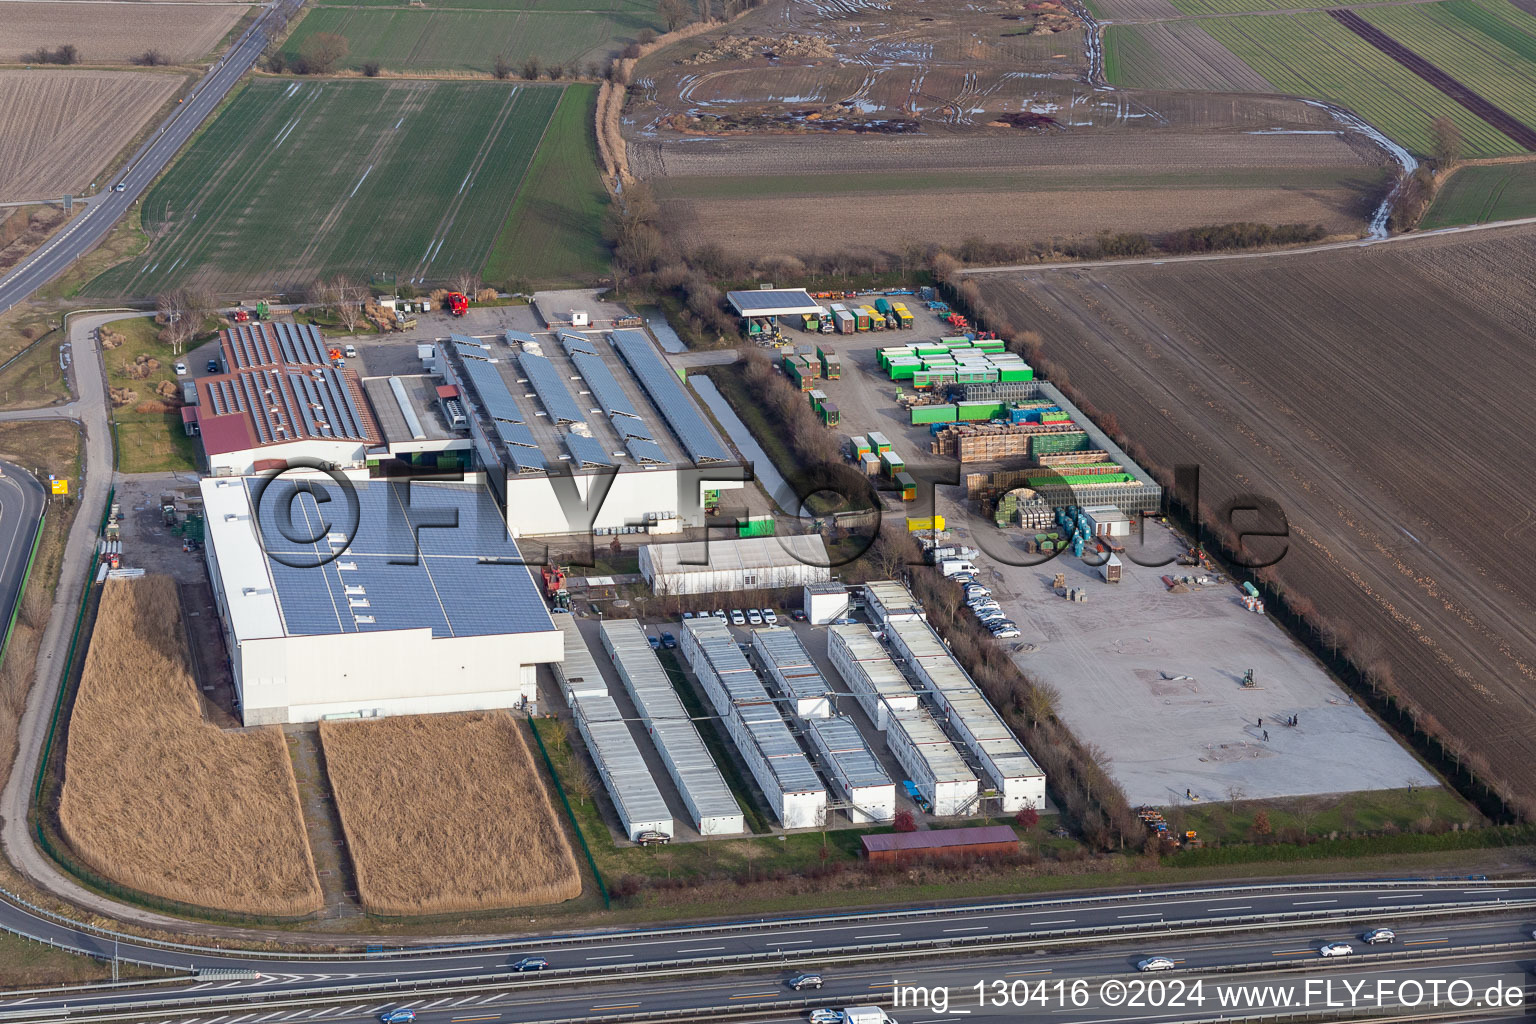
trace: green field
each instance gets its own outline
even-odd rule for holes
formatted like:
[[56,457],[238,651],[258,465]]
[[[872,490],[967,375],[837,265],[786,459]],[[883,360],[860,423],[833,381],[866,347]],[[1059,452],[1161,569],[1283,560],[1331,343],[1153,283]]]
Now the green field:
[[514,281],[536,286],[601,276],[609,269],[609,253],[600,231],[606,198],[592,138],[597,86],[575,84],[566,89],[488,260],[483,277],[500,286]]
[[[1202,24],[1208,33],[1267,80],[1286,93],[1323,99],[1354,111],[1372,125],[1416,153],[1427,154],[1432,148],[1430,126],[1436,116],[1452,116],[1464,135],[1466,157],[1506,155],[1522,152],[1522,147],[1322,12],[1301,14],[1207,19]],[[1462,74],[1462,67],[1441,65],[1452,75]]]
[[1395,6],[1360,12],[1367,20],[1512,115],[1530,125],[1536,125],[1536,20],[1503,0],[1450,0],[1441,3]]
[[[263,79],[252,82],[190,147],[145,199],[143,225],[153,241],[144,254],[99,276],[84,291],[94,296],[148,296],[191,282],[226,291],[250,288],[272,293],[302,288],[319,276],[343,272],[358,276],[393,275],[400,280],[444,281],[461,271],[479,272],[495,247],[541,139],[565,135],[545,132],[564,89],[506,83],[361,80],[299,81]],[[569,170],[571,179],[593,176],[590,161]]]
[[1185,13],[1194,14],[1235,13],[1250,13],[1277,10],[1304,9],[1315,10],[1358,6],[1363,4],[1386,3],[1390,0],[1170,0],[1173,6]]
[[1427,229],[1536,216],[1536,162],[1467,166],[1458,169],[1442,188],[1420,226]]
[[[505,55],[518,69],[527,58],[537,57],[543,65],[560,64],[569,69],[599,58],[632,40],[644,29],[665,30],[652,5],[646,10],[624,0],[559,0],[559,5],[509,10],[491,0],[482,0],[451,8],[402,7],[397,1],[390,6],[319,6],[308,12],[283,47],[290,60],[301,52],[306,40],[318,33],[336,33],[348,39],[349,53],[343,64],[358,69],[366,61],[377,61],[384,69],[408,71],[441,70],[490,72],[497,55]],[[580,9],[565,9],[574,3],[581,3]]]

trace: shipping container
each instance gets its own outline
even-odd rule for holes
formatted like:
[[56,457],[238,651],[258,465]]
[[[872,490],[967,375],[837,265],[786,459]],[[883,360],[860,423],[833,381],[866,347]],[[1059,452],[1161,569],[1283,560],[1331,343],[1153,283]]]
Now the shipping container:
[[850,439],[855,458],[872,451],[871,445],[868,439],[863,435],[852,435]]
[[895,481],[902,501],[906,502],[915,501],[917,497],[917,487],[915,479],[909,474],[905,472],[895,473]]
[[882,432],[872,431],[867,434],[867,438],[873,450],[877,455],[885,453],[889,451],[891,447],[891,443]]
[[820,354],[820,365],[823,378],[829,380],[835,380],[840,379],[840,359],[834,351],[826,350]]
[[827,400],[827,396],[825,392],[819,389],[813,389],[807,393],[809,401],[812,407],[819,410],[822,404]]
[[869,311],[866,308],[860,307],[851,311],[855,319],[856,330],[861,331],[867,331],[871,329],[871,324]]
[[881,465],[878,456],[871,452],[866,451],[859,456],[859,460],[861,468],[866,476],[874,477],[879,475]]
[[909,532],[917,532],[927,530],[935,530],[942,531],[946,529],[946,521],[941,514],[928,517],[912,518],[907,518],[907,525]]
[[957,402],[958,419],[964,421],[986,421],[1005,415],[1006,407],[1003,403],[984,400]]
[[919,359],[910,359],[894,361],[890,364],[889,371],[891,380],[910,380],[921,369]]
[[905,463],[903,458],[893,451],[886,451],[880,455],[882,467],[887,474],[893,478],[905,469]]
[[875,300],[874,308],[883,314],[891,312],[892,304],[888,299],[882,297]]
[[857,330],[857,319],[852,313],[845,310],[839,310],[834,313],[834,324],[838,333],[851,334]]
[[824,424],[829,427],[837,426],[840,422],[840,411],[835,403],[826,400],[821,406],[819,411]]
[[950,404],[940,405],[913,406],[910,411],[912,425],[918,425],[951,422],[957,421],[957,406]]

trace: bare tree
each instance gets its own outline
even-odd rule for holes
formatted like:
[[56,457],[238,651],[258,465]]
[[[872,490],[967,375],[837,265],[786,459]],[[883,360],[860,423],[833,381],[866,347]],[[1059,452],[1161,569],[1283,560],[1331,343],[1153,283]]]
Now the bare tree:
[[505,80],[511,77],[513,70],[512,60],[504,53],[500,53],[494,58],[492,70],[493,77],[498,80]]
[[541,730],[547,746],[551,751],[562,752],[567,747],[569,739],[567,726],[561,719],[550,719],[544,723]]
[[480,283],[478,278],[473,273],[467,272],[461,272],[453,278],[452,283],[454,290],[462,293],[472,298],[478,290]]
[[338,275],[332,282],[329,289],[337,317],[350,333],[354,331],[363,318],[362,305],[368,293],[365,287],[353,279],[344,275]]
[[540,74],[540,62],[537,56],[532,56],[525,60],[522,66],[522,77],[526,80],[533,81],[538,79]]
[[1052,685],[1042,682],[1036,682],[1025,691],[1023,711],[1030,720],[1032,726],[1038,727],[1042,721],[1048,720],[1057,716],[1060,694]]
[[668,31],[675,31],[685,22],[689,13],[687,4],[682,0],[658,0],[657,12],[667,26]]
[[1245,789],[1235,784],[1228,787],[1226,794],[1229,804],[1229,809],[1235,813],[1237,808],[1237,805],[1246,795]]
[[185,344],[197,334],[201,323],[201,314],[193,308],[191,297],[185,289],[178,289],[158,296],[156,306],[158,320],[163,320],[164,324],[159,337],[171,346],[173,355],[181,355]]
[[1451,168],[1460,160],[1463,149],[1463,137],[1457,124],[1448,116],[1441,115],[1432,122],[1433,153],[1438,167],[1443,170]]
[[349,44],[345,37],[335,33],[317,33],[304,42],[300,49],[300,70],[306,74],[330,74],[349,52]]
[[584,764],[578,764],[568,781],[566,787],[578,800],[583,807],[594,795],[596,788],[596,783],[591,773]]

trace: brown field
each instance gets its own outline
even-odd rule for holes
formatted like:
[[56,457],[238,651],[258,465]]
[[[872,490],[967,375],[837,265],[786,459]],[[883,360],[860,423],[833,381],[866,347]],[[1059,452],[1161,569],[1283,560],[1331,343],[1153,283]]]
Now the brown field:
[[1234,492],[1260,492],[1278,499],[1292,524],[1289,550],[1274,569],[1282,586],[1310,601],[1349,647],[1465,757],[1487,761],[1493,779],[1527,808],[1536,764],[1536,606],[1529,583],[1536,568],[1536,482],[1528,470],[1536,459],[1536,365],[1528,358],[1536,293],[1536,232],[1528,227],[1402,242],[1375,248],[1139,267],[978,276],[984,296],[1014,328],[1039,330],[1046,354],[1068,373],[1072,386],[1146,448],[1156,466],[1200,465],[1202,501],[1219,508]]
[[368,721],[324,721],[319,726],[328,773],[355,870],[360,900],[369,912],[389,916],[416,916],[559,903],[581,894],[578,865],[517,721],[505,710],[451,715],[401,716]]
[[[57,197],[67,192],[83,193],[156,110],[186,81],[180,73],[45,69],[0,71],[0,137],[6,140],[0,151],[0,202]],[[8,3],[4,6],[28,8],[50,6],[93,7],[106,5]]]
[[299,917],[319,910],[322,898],[302,820],[294,774],[281,730],[272,728],[226,733],[205,721],[188,665],[176,585],[168,576],[148,576],[135,581],[107,581],[69,725],[64,781],[58,811],[60,828],[71,848],[92,871],[143,893],[202,907],[264,916]]
[[956,245],[969,238],[1028,243],[1093,236],[1103,230],[1159,232],[1224,221],[1323,224],[1331,233],[1357,233],[1385,185],[1383,166],[1336,136],[1287,136],[1160,134],[1138,136],[1134,147],[1121,137],[1063,134],[1036,137],[1004,136],[971,146],[966,168],[954,168],[948,140],[929,138],[741,138],[694,146],[651,143],[631,148],[631,166],[656,189],[674,236],[687,248],[713,243],[739,255],[773,251],[817,256],[845,248],[895,252],[907,241]]
[[42,47],[52,48],[67,42],[77,46],[84,64],[112,64],[125,62],[153,47],[174,63],[193,63],[211,52],[248,9],[239,5],[182,3],[172,4],[133,3],[19,2],[0,0],[5,32],[0,44],[0,63],[19,63],[23,55]]

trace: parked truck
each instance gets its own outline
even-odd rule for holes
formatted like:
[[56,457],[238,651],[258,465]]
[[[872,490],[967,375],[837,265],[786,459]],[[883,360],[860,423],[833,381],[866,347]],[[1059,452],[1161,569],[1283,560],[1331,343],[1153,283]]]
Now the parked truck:
[[450,292],[445,297],[444,302],[452,316],[459,317],[464,316],[468,311],[469,298],[462,292]]
[[849,1006],[843,1009],[843,1018],[844,1024],[896,1024],[895,1020],[888,1015],[882,1007],[872,1005]]

